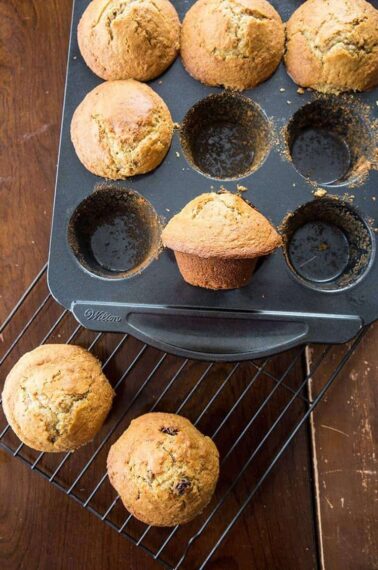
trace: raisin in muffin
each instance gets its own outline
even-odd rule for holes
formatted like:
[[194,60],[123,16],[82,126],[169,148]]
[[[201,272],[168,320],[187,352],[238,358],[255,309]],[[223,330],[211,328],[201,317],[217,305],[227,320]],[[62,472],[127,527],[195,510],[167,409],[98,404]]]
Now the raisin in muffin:
[[122,179],[151,171],[161,163],[169,149],[173,132],[173,122],[169,111],[163,100],[148,85],[132,80],[104,82],[89,93],[75,111],[71,125],[71,138],[78,157],[85,167],[94,174],[113,180]]
[[91,441],[102,425],[111,407],[114,394],[111,386],[102,371],[100,362],[90,353],[80,346],[63,345],[43,345],[24,355],[13,368],[6,379],[3,392],[3,409],[9,424],[22,442],[34,449],[47,452],[60,452],[73,450]]
[[176,11],[172,4],[167,0],[93,0],[86,9],[80,21],[78,28],[78,41],[81,53],[89,68],[96,74],[105,80],[132,79],[143,81],[148,81],[158,76],[168,68],[177,56],[179,48],[180,32],[180,22]]
[[203,435],[185,418],[174,414],[162,413],[148,413],[132,421],[129,427],[110,449],[107,465],[110,482],[117,491],[127,510],[142,522],[155,526],[173,526],[188,522],[196,516],[208,505],[214,492],[219,474],[219,456],[216,446],[210,438]]
[[280,63],[284,50],[284,26],[279,15],[270,3],[265,0],[198,0],[187,13],[182,26],[181,43],[181,55],[185,68],[195,78],[208,85],[215,86],[220,85],[231,89],[242,90],[254,87],[271,76]]
[[229,192],[202,194],[191,201],[175,216],[170,221],[162,232],[163,244],[174,251],[179,268],[184,280],[190,284],[210,289],[231,289],[241,287],[248,283],[253,273],[258,258],[271,253],[283,243],[281,237],[269,221],[240,197]]
[[378,85],[378,11],[366,0],[306,0],[294,13],[287,24],[287,44],[285,58],[288,73],[298,85],[327,93],[339,93],[345,91],[365,91]]

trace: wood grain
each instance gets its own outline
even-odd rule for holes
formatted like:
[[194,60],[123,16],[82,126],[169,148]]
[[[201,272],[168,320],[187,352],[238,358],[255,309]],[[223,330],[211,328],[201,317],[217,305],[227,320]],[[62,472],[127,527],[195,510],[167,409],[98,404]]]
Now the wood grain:
[[28,0],[1,0],[0,5],[0,175],[0,202],[1,214],[0,235],[2,268],[0,294],[0,319],[8,312],[21,294],[26,285],[46,260],[47,256],[60,123],[71,8],[71,2],[51,0],[47,3]]
[[[377,444],[378,438],[377,403],[377,385],[378,357],[376,349],[378,340],[378,326],[374,325],[370,330],[357,351],[340,374],[338,379],[314,414],[312,428],[315,456],[316,484],[321,542],[321,553],[325,570],[372,570],[378,567],[378,481]],[[343,351],[343,347],[335,347],[332,352],[332,358],[328,359],[325,364],[323,377],[314,382],[314,393],[321,388],[324,379],[330,374],[338,357]]]

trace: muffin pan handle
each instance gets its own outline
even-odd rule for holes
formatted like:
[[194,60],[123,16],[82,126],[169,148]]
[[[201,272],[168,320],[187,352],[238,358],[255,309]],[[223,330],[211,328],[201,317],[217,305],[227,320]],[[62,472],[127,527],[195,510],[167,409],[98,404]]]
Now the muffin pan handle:
[[79,302],[73,305],[72,310],[76,318],[84,327],[94,330],[127,332],[143,341],[164,351],[186,357],[204,360],[234,360],[264,357],[306,342],[327,342],[334,337],[336,327],[344,332],[342,342],[346,341],[356,334],[363,324],[359,317],[344,315],[323,316],[297,313],[241,312],[229,311],[222,313],[222,319],[212,311],[200,310],[181,310],[165,307],[160,308],[111,304],[88,304],[84,302]]

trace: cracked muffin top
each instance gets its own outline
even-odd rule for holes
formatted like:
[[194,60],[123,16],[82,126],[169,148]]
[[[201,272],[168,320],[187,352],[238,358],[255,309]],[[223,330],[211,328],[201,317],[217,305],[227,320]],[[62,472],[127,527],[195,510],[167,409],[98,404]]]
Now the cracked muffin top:
[[294,13],[287,24],[287,44],[285,58],[288,73],[297,84],[303,87],[309,87],[324,93],[339,93],[345,91],[365,91],[378,85],[378,11],[366,0],[306,0]]
[[199,432],[188,419],[174,414],[164,413],[148,413],[132,421],[129,427],[110,449],[107,463],[110,482],[117,491],[127,510],[142,522],[155,526],[172,526],[189,522],[207,506],[214,492],[219,474],[219,454],[213,441]]
[[169,222],[162,233],[162,241],[165,246],[179,252],[197,255],[204,258],[215,257],[233,259],[252,258],[265,255],[270,253],[282,244],[282,239],[269,220],[237,195],[227,192],[221,193],[205,193],[192,200],[176,215]]
[[161,163],[169,149],[173,132],[173,122],[169,111],[163,100],[148,85],[132,80],[104,82],[98,86],[87,95],[74,113],[71,125],[71,138],[79,159],[88,170],[99,176],[115,180],[151,171]]
[[105,80],[132,79],[143,81],[148,81],[158,76],[168,68],[177,56],[179,49],[180,23],[176,10],[168,0],[93,0],[88,6],[81,19],[78,28],[78,42],[81,53],[88,67],[96,74]]
[[63,345],[43,345],[24,355],[13,368],[6,379],[3,392],[3,409],[9,424],[22,442],[34,449],[47,452],[60,452],[73,450],[91,441],[102,425],[111,407],[114,393],[112,388],[102,371],[100,362],[90,353],[81,347],[61,344]]
[[208,85],[221,86],[236,90],[242,90],[254,87],[271,76],[281,61],[284,49],[284,27],[279,15],[270,3],[265,0],[198,0],[187,13],[182,26],[181,43],[181,55],[185,68],[195,78]]

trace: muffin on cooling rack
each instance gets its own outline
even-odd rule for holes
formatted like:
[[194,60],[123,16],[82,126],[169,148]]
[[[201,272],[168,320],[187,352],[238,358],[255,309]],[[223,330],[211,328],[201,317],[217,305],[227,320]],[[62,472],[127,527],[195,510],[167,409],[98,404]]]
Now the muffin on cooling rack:
[[86,63],[93,72],[105,80],[132,79],[147,81],[157,77],[169,67],[178,54],[180,37],[180,23],[176,10],[168,0],[146,0],[140,1],[126,0],[93,0],[85,10],[78,27],[78,41],[81,53]]
[[71,451],[91,441],[101,427],[111,407],[114,394],[111,386],[102,371],[100,362],[90,353],[81,347],[61,344],[63,345],[43,345],[24,355],[13,368],[6,379],[2,396],[4,412],[9,424],[21,441],[30,447],[39,451],[52,452]]
[[366,0],[306,0],[293,14],[287,24],[287,44],[285,58],[288,73],[298,85],[327,93],[339,93],[345,91],[365,91],[378,85],[378,11]]
[[209,193],[200,195],[187,204],[182,211],[172,218],[163,231],[162,236],[163,244],[174,251],[179,268],[184,280],[190,284],[210,289],[230,289],[242,287],[248,283],[254,271],[258,258],[269,254],[282,245],[282,239],[270,222],[260,213],[240,197],[229,192]]
[[203,435],[185,418],[174,414],[164,413],[149,413],[132,421],[129,427],[110,449],[107,465],[110,482],[117,491],[127,510],[142,522],[155,526],[172,526],[189,522],[207,506],[213,495],[219,475],[219,456],[216,446],[210,438]]
[[79,159],[88,170],[96,175],[115,180],[149,172],[158,166],[164,158],[170,147],[173,131],[173,122],[169,111],[163,100],[148,85],[132,80],[106,82],[98,86],[89,93],[75,111],[71,125],[71,138]]
[[242,90],[254,87],[271,76],[280,63],[284,50],[284,27],[279,15],[270,3],[265,0],[198,0],[187,13],[182,26],[181,43],[181,55],[185,67],[192,76],[205,84],[214,86],[218,85],[237,90]]

